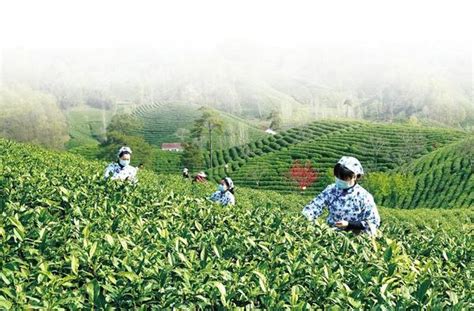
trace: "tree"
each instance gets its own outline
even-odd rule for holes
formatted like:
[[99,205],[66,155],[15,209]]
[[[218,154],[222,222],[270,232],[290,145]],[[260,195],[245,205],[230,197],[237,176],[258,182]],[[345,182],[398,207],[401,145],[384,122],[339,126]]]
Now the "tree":
[[297,183],[298,187],[303,191],[308,187],[312,185],[316,180],[318,175],[316,171],[312,168],[311,161],[308,160],[303,166],[299,160],[295,160],[289,172],[289,178]]
[[62,149],[69,138],[66,119],[64,115],[61,111],[55,97],[47,94],[24,87],[14,87],[16,88],[3,89],[0,93],[0,136],[19,141],[32,143],[41,145],[49,148]]
[[120,133],[127,136],[135,136],[141,133],[143,129],[143,122],[138,118],[130,114],[115,114],[112,118],[107,128],[107,133],[111,132],[115,132]]
[[219,115],[213,110],[202,106],[199,110],[202,112],[202,116],[196,120],[193,128],[191,132],[192,137],[201,140],[206,134],[208,139],[207,145],[210,157],[209,168],[212,168],[213,140],[213,133],[223,133],[223,122]]
[[414,193],[416,185],[416,181],[412,174],[394,173],[373,172],[367,175],[364,181],[364,185],[374,197],[376,202],[382,202],[392,207],[404,207],[399,205],[402,203],[400,198],[409,197]]
[[349,118],[350,112],[351,107],[352,109],[353,103],[350,99],[346,99],[343,104],[346,108],[346,118]]
[[132,157],[132,161],[137,164],[142,164],[146,167],[151,168],[153,167],[156,156],[154,148],[149,144],[145,141],[143,137],[128,135],[115,131],[109,133],[106,141],[100,145],[99,157],[107,160],[116,159],[119,148],[123,146],[129,146],[133,152]]
[[203,155],[201,150],[197,144],[193,142],[186,142],[184,145],[184,150],[182,156],[182,162],[183,166],[191,170],[191,171],[200,169],[203,165]]
[[190,130],[189,130],[185,128],[180,128],[175,132],[175,136],[179,138],[181,142],[183,142],[188,138],[190,134]]
[[370,148],[372,152],[372,155],[374,160],[372,169],[375,171],[379,170],[378,169],[378,160],[381,154],[383,154],[385,148],[387,144],[385,140],[380,137],[376,137],[370,140]]
[[282,125],[282,121],[281,112],[278,110],[273,110],[266,119],[271,121],[269,128],[276,131],[276,130],[280,130]]
[[420,123],[417,117],[413,115],[409,117],[407,122],[409,125],[416,126],[420,126]]
[[92,90],[88,92],[88,93],[85,100],[85,104],[91,107],[100,109],[109,110],[113,107],[113,103],[114,104],[112,99],[102,92],[98,90]]

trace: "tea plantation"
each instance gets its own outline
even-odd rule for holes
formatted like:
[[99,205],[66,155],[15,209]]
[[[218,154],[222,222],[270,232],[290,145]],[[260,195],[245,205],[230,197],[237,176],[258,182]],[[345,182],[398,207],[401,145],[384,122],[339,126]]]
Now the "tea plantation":
[[342,122],[332,121],[319,121],[305,127],[297,128],[239,147],[234,147],[228,150],[217,151],[214,157],[214,168],[210,173],[218,178],[225,174],[224,165],[228,163],[230,168],[227,173],[233,177],[239,184],[264,190],[274,190],[284,194],[296,191],[296,185],[286,176],[294,160],[310,161],[319,174],[319,178],[309,191],[321,191],[332,177],[328,173],[342,155],[349,155],[357,157],[363,164],[367,173],[379,171],[383,172],[395,169],[448,144],[461,140],[467,136],[465,132],[437,128],[421,127],[397,124],[390,125],[366,122]]
[[[143,121],[144,125],[143,131],[139,134],[143,136],[147,142],[154,145],[161,146],[162,143],[168,143],[179,142],[183,139],[175,133],[180,129],[184,129],[191,130],[195,120],[202,116],[199,110],[200,106],[188,103],[181,103],[177,102],[172,104],[157,103],[144,105],[140,106],[132,112],[134,115]],[[229,148],[235,145],[241,145],[260,138],[266,135],[263,131],[245,120],[224,112],[216,110],[223,122],[223,135],[217,135],[214,139],[214,143],[217,147],[224,148]]]
[[193,185],[177,177],[161,176],[145,171],[139,171],[139,182],[135,185],[103,181],[102,174],[105,163],[91,162],[67,153],[56,153],[0,139],[0,309],[205,309],[329,309],[336,310],[359,309],[394,310],[445,309],[468,310],[474,307],[472,297],[472,208],[400,210],[380,208],[382,219],[381,235],[374,240],[362,235],[335,231],[324,224],[324,219],[312,225],[301,216],[300,210],[311,198],[295,195],[282,195],[272,191],[261,192],[237,186],[237,206],[230,208],[219,207],[204,199],[215,189],[214,185]]

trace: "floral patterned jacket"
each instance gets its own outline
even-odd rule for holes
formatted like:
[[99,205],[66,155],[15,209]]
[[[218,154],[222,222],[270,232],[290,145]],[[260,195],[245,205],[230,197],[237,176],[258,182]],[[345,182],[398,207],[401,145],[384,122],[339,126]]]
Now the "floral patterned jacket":
[[214,192],[209,199],[212,201],[217,202],[224,206],[231,205],[235,205],[235,197],[231,192],[227,191],[223,192],[219,191]]
[[117,179],[122,180],[128,180],[132,182],[136,182],[137,180],[136,173],[137,175],[137,168],[134,167],[130,165],[128,165],[124,167],[119,164],[116,162],[114,163],[110,163],[107,167],[105,171],[104,176],[107,180],[107,178],[111,178],[113,180]]
[[376,233],[377,229],[380,225],[380,217],[372,195],[366,190],[358,184],[350,188],[345,190],[337,188],[335,184],[331,184],[304,208],[302,212],[309,220],[313,220],[321,215],[324,208],[327,207],[329,211],[329,215],[326,222],[331,226],[335,226],[335,222],[344,220],[350,223],[347,229],[360,229],[372,235]]

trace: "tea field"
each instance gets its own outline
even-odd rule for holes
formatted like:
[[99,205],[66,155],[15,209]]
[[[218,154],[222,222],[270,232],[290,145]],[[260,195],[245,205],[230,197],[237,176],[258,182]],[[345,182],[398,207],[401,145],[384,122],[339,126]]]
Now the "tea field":
[[357,157],[362,163],[366,172],[387,172],[408,164],[420,157],[451,143],[462,140],[468,136],[466,132],[438,128],[411,126],[403,124],[385,124],[357,121],[346,122],[342,121],[328,120],[313,123],[304,127],[294,128],[274,136],[265,138],[243,146],[217,151],[214,155],[213,169],[209,173],[217,179],[225,175],[224,165],[228,164],[230,168],[227,172],[239,184],[264,190],[273,190],[282,193],[291,193],[298,189],[296,185],[286,176],[295,160],[304,162],[309,160],[318,173],[319,179],[311,186],[310,191],[321,191],[332,177],[330,172],[341,155],[348,155]]
[[133,184],[104,181],[102,175],[106,163],[87,161],[76,155],[51,151],[0,139],[0,309],[7,309],[234,309],[257,308],[261,309],[404,310],[472,309],[472,236],[474,212],[472,208],[433,209],[410,210],[381,208],[382,224],[380,235],[376,238],[335,231],[324,224],[324,220],[309,224],[301,215],[301,208],[312,198],[298,195],[284,195],[271,191],[262,192],[237,185],[237,206],[230,208],[221,207],[206,200],[216,185],[191,184],[177,177],[158,175],[144,170],[139,172],[139,183]]
[[[169,143],[180,142],[184,139],[177,134],[178,130],[182,129],[191,130],[194,125],[194,121],[201,116],[200,106],[194,104],[177,102],[172,104],[168,103],[158,103],[143,105],[133,111],[133,115],[142,120],[144,124],[143,130],[138,134],[144,137],[147,142],[160,147],[162,143]],[[220,148],[229,148],[236,145],[242,145],[251,141],[256,140],[265,136],[264,131],[255,126],[248,121],[224,112],[215,110],[223,121],[223,134],[214,136],[214,144]]]

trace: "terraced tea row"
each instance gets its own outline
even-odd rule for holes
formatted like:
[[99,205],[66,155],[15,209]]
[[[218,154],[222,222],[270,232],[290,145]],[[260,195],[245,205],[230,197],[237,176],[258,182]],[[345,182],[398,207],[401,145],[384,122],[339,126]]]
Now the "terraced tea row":
[[[429,207],[452,208],[460,207],[473,208],[474,206],[474,139],[468,138],[435,151],[422,157],[407,165],[396,169],[395,172],[408,173],[412,174],[414,178],[415,187],[398,195],[395,207],[404,208]],[[381,196],[378,201],[385,206],[393,206],[392,198],[388,196]]]

